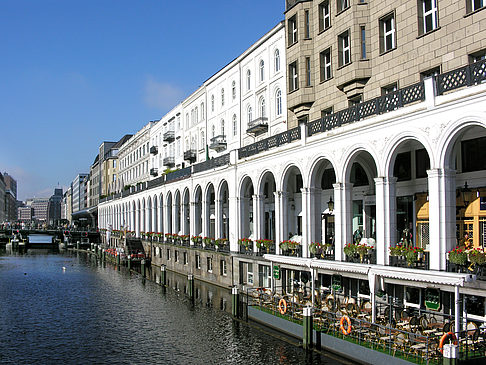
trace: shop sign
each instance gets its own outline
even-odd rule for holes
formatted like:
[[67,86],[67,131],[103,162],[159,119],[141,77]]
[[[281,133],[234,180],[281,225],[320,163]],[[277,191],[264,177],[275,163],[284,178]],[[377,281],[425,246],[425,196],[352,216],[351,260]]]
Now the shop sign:
[[278,265],[274,265],[273,268],[273,278],[277,280],[281,279],[280,278],[280,269]]

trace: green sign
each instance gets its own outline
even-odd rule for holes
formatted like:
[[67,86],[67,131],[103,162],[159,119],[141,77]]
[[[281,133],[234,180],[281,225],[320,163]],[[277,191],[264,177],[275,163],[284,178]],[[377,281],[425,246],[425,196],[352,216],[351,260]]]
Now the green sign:
[[342,290],[342,276],[340,275],[333,275],[332,278],[331,286],[334,291],[340,293]]
[[273,268],[273,275],[274,279],[279,280],[280,278],[280,269],[278,265],[274,265]]

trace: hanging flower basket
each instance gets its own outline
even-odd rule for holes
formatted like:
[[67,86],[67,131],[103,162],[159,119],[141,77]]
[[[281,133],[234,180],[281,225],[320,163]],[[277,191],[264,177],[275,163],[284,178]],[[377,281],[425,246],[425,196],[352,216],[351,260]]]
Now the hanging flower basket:
[[458,248],[456,248],[448,252],[448,261],[454,264],[462,266],[466,264],[467,260],[467,254],[464,249]]
[[478,248],[469,251],[468,255],[470,263],[479,266],[486,264],[486,253],[482,250]]

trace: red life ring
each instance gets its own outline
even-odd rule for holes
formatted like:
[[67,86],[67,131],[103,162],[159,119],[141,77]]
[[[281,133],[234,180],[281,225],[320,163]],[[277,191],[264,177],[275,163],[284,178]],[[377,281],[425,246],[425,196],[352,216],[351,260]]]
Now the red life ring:
[[278,306],[279,311],[282,315],[286,313],[287,309],[287,304],[285,300],[286,299],[282,299],[284,298],[280,299]]
[[457,345],[458,343],[457,339],[454,333],[452,332],[447,332],[442,336],[440,340],[439,347],[440,352],[444,351],[443,350],[443,346],[446,340],[450,339],[452,340],[454,345]]
[[[351,333],[352,327],[350,318],[346,315],[345,315],[341,317],[340,322],[340,329],[343,334],[344,335],[348,335]],[[344,321],[348,322],[347,323],[347,328],[345,328]]]

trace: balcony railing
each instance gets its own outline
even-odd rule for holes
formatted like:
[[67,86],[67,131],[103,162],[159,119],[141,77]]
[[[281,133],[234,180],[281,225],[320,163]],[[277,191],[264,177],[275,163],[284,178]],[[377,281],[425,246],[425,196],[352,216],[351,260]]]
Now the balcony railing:
[[154,146],[150,147],[150,153],[154,155],[157,155],[158,153],[158,148],[157,146]]
[[156,168],[151,168],[150,171],[150,175],[154,176],[154,177],[158,176],[158,169]]
[[175,132],[173,130],[169,130],[163,134],[163,141],[169,142],[169,143],[175,140]]
[[223,166],[228,165],[230,161],[230,157],[229,153],[197,164],[196,164],[192,166],[192,173],[196,173],[206,171],[215,168]]
[[192,163],[196,161],[196,151],[191,149],[192,150],[185,151],[184,154],[184,160],[189,161]]
[[439,96],[449,91],[466,86],[472,86],[486,81],[486,60],[482,60],[459,68],[439,75],[437,77],[437,90]]
[[226,136],[224,135],[219,135],[212,138],[210,139],[211,143],[209,147],[209,148],[219,151],[226,149],[227,145],[226,140]]
[[270,137],[257,142],[247,146],[243,147],[238,150],[238,158],[240,159],[252,156],[275,147],[290,143],[301,138],[300,127],[297,127],[292,129]]
[[249,134],[254,134],[255,136],[264,133],[268,131],[268,118],[266,117],[260,117],[248,123],[248,128],[246,132]]
[[414,102],[425,100],[425,90],[424,83],[421,82],[390,93],[353,106],[335,113],[326,116],[308,124],[308,136],[323,132],[328,131],[346,124],[358,121],[370,116],[385,113],[397,109]]
[[173,167],[175,166],[175,158],[173,157],[165,157],[163,160],[163,164],[164,166]]

